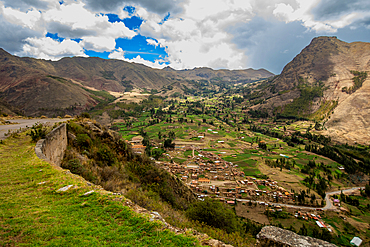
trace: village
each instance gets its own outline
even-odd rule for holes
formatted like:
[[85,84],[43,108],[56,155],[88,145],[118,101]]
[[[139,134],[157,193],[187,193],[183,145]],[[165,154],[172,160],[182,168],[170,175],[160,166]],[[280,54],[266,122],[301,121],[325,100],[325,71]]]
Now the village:
[[[282,212],[285,204],[296,205],[294,195],[282,187],[277,182],[270,179],[258,179],[253,177],[245,176],[243,172],[239,170],[237,166],[230,162],[225,161],[218,155],[205,151],[198,150],[197,156],[192,148],[192,155],[189,155],[187,161],[181,164],[156,161],[161,167],[180,179],[185,184],[197,195],[199,200],[203,200],[208,196],[230,205],[233,206],[239,203],[246,204],[246,202],[257,204],[261,207],[265,207],[265,211],[271,213],[278,212]],[[295,218],[307,221],[313,220],[319,228],[326,228],[329,232],[333,231],[332,226],[324,222],[324,219],[317,213],[323,210],[320,208],[314,209],[306,207],[302,207],[302,209],[296,208],[286,208],[286,210],[292,213]],[[334,206],[340,207],[340,203],[338,199],[331,199]],[[269,189],[261,190],[257,187],[261,184]],[[170,154],[165,155],[170,156]]]
[[[256,150],[255,157],[250,160],[254,162],[259,159],[261,155],[270,156],[260,149],[257,143],[249,140],[257,137],[245,132],[233,139],[219,135],[217,131],[208,128],[203,131],[191,130],[183,130],[186,134],[174,142],[174,148],[166,149],[160,159],[151,158],[157,165],[182,181],[184,185],[191,189],[200,201],[204,201],[206,197],[212,198],[235,208],[236,214],[242,217],[248,217],[262,224],[272,224],[282,215],[290,215],[283,217],[295,218],[301,222],[310,222],[320,228],[336,234],[337,230],[333,228],[332,213],[336,213],[342,220],[346,220],[347,209],[342,207],[339,199],[330,195],[325,203],[331,207],[319,207],[319,203],[315,202],[314,206],[303,206],[299,203],[297,191],[285,188],[284,184],[277,181],[267,176],[260,176],[246,175],[242,168],[236,163],[230,161],[237,158],[240,153],[236,149]],[[144,153],[146,147],[142,145],[143,137],[135,135],[129,142],[134,152],[140,154]],[[270,155],[280,156],[287,159],[297,157],[300,151],[291,152],[290,156],[277,151],[286,148],[277,145],[276,151],[269,151]],[[162,143],[158,142],[152,142],[153,149],[160,148]],[[235,148],[229,145],[231,141],[238,140]],[[344,171],[343,166],[337,166],[338,171]],[[302,152],[301,156],[306,157],[311,154]],[[278,143],[280,139],[273,139],[272,143]],[[351,195],[356,195],[361,192],[351,192]],[[264,139],[259,142],[265,143]],[[276,220],[270,217],[277,217]],[[244,138],[249,138],[247,142]],[[254,217],[250,212],[254,212]]]
[[[201,198],[207,195],[211,197],[217,198],[229,204],[234,204],[236,199],[244,199],[264,201],[268,202],[294,203],[294,193],[290,193],[283,188],[278,186],[277,182],[270,179],[257,179],[253,177],[245,176],[243,171],[238,168],[238,166],[224,160],[218,155],[205,151],[199,150],[197,156],[192,149],[193,155],[189,155],[187,160],[181,164],[166,162],[161,162],[157,161],[162,167],[179,178],[196,194]],[[257,185],[267,186],[268,190],[260,190]]]

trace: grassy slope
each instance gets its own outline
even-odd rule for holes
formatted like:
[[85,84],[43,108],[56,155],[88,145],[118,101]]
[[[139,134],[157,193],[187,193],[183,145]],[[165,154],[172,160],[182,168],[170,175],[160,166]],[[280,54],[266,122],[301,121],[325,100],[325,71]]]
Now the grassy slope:
[[[30,138],[22,134],[19,138],[6,140],[4,144],[0,144],[0,155],[1,159],[0,170],[0,246],[36,246],[40,245],[53,246],[161,246],[191,246],[198,245],[197,241],[193,238],[182,235],[177,235],[167,230],[163,231],[160,223],[151,222],[143,217],[133,212],[129,207],[123,206],[122,202],[112,200],[110,195],[94,193],[89,196],[81,196],[92,189],[83,180],[60,169],[56,169],[49,164],[38,159],[34,153],[34,144],[30,143]],[[66,192],[56,192],[56,190],[67,185],[76,185]],[[37,184],[46,181],[43,185]]]

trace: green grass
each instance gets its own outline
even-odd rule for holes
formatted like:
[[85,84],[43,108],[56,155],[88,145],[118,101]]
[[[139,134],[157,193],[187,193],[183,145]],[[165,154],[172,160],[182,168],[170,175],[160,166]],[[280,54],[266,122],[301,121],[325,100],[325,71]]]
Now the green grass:
[[237,145],[233,142],[228,142],[227,144],[231,147],[235,147]]
[[[98,193],[94,193],[87,197],[81,195],[92,189],[85,181],[60,169],[56,169],[49,164],[38,159],[34,153],[34,144],[30,143],[30,138],[22,134],[19,139],[8,139],[0,147],[1,164],[0,169],[0,225],[0,246],[7,246],[150,246],[191,246],[200,244],[194,238],[183,235],[177,235],[167,230],[162,231],[162,224],[158,222],[151,222],[146,218],[135,213],[121,202],[113,200],[111,195],[105,195]],[[56,192],[56,190],[67,185],[76,186],[66,192]]]
[[241,169],[243,170],[246,176],[253,176],[260,175],[261,173],[258,169],[250,168],[245,168]]
[[173,158],[173,161],[177,163],[181,163],[180,164],[186,161],[186,159],[182,159],[178,158],[174,157],[176,158]]
[[[190,155],[191,157],[192,155],[192,150],[188,150],[184,152],[184,157],[186,157]],[[195,150],[194,153],[194,155],[198,155],[199,153],[199,152]]]

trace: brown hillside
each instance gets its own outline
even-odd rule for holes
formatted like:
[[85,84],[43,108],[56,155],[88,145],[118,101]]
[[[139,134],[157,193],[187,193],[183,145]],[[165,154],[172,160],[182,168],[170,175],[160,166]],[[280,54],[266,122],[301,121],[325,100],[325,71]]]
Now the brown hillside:
[[237,70],[224,70],[226,69],[218,70],[214,70],[210,68],[195,68],[190,70],[181,70],[177,71],[169,69],[166,71],[171,71],[179,77],[190,80],[217,80],[235,82],[248,82],[259,79],[273,76],[275,75],[265,69],[253,70],[255,69]]
[[[281,74],[274,80],[272,86],[281,94],[268,92],[266,93],[271,97],[263,105],[257,106],[260,108],[282,107],[280,112],[284,113],[284,108],[301,94],[298,86],[305,85],[311,87],[316,87],[322,82],[323,95],[309,102],[310,107],[309,118],[326,122],[325,126],[327,129],[323,134],[330,134],[333,139],[342,142],[357,142],[370,144],[370,108],[369,104],[370,94],[370,74],[361,87],[351,93],[345,92],[345,87],[350,88],[354,86],[354,82],[352,79],[356,76],[351,71],[370,72],[370,43],[359,42],[347,43],[339,40],[335,37],[319,37],[312,40],[310,44],[288,64],[284,68]],[[339,102],[334,111],[325,111],[323,106],[334,101]]]
[[[155,89],[159,91],[163,88],[162,96],[170,95],[176,92],[183,93],[183,86],[190,88],[194,87],[188,80],[212,79],[217,78],[217,80],[247,82],[273,75],[264,69],[256,71],[251,69],[238,71],[221,70],[217,71],[205,68],[191,70],[177,71],[170,69],[153,69],[143,65],[117,60],[107,60],[99,58],[85,58],[81,57],[65,58],[58,61],[49,61],[31,58],[22,58],[13,56],[0,48],[0,99],[18,109],[27,115],[52,114],[60,115],[64,113],[73,114],[83,111],[97,104],[96,98],[83,88],[116,92],[122,92],[134,89],[141,91]],[[170,84],[172,89],[167,89]]]

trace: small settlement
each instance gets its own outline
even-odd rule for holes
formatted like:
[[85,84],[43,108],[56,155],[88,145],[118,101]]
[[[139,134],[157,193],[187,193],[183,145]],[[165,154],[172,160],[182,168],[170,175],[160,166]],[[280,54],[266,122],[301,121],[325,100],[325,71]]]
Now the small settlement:
[[[177,176],[197,194],[201,197],[203,195],[212,196],[233,205],[235,199],[241,199],[260,200],[273,202],[294,203],[294,194],[287,191],[283,188],[279,186],[277,182],[270,179],[258,179],[251,177],[245,176],[244,172],[239,169],[238,166],[224,160],[218,155],[209,152],[198,150],[199,154],[190,158],[181,164],[164,162],[156,162],[171,173]],[[269,187],[269,190],[262,190],[258,188],[258,184],[264,187]]]

